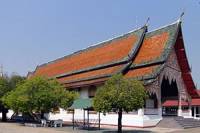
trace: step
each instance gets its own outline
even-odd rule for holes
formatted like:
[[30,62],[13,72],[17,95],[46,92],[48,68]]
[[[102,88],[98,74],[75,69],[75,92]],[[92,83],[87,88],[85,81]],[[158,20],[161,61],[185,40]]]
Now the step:
[[176,120],[178,124],[184,128],[191,128],[200,127],[200,121],[198,120],[196,120],[192,118],[185,118],[181,117],[178,117],[174,118],[175,122]]
[[174,117],[163,117],[163,121],[162,119],[157,126],[157,127],[168,128],[173,128],[182,129],[183,127],[174,120]]

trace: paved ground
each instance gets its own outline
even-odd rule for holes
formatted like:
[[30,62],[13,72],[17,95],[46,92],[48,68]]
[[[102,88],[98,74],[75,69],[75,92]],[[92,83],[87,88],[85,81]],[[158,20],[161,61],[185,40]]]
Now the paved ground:
[[[13,123],[0,123],[0,133],[110,133],[115,129],[110,129],[113,128],[117,128],[115,127],[103,127],[103,130],[99,131],[98,130],[94,131],[89,131],[79,130],[77,129],[73,130],[72,127],[54,128],[42,128],[36,127],[38,128],[30,127],[26,127],[19,124]],[[200,133],[200,128],[184,129],[180,129],[162,128],[147,128],[143,129],[131,128],[126,128],[123,130],[126,130],[126,133]]]

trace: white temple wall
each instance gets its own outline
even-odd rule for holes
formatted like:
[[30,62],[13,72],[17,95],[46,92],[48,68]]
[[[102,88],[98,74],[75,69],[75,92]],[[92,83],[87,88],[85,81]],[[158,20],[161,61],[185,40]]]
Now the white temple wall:
[[[122,123],[124,126],[141,127],[149,127],[156,126],[162,118],[162,114],[161,109],[157,109],[157,114],[155,115],[144,115],[144,109],[140,109],[140,110],[133,113],[128,113],[123,114],[122,119]],[[108,113],[105,115],[103,115],[102,113],[100,114],[101,124],[110,125],[116,125],[117,127],[118,121],[118,114],[116,113]],[[60,113],[56,114],[51,113],[50,112],[49,119],[54,120],[59,119],[63,119],[63,121],[70,122],[72,122],[73,113],[67,113],[67,111],[60,109]],[[83,119],[84,117],[84,111],[81,109],[75,109],[74,119]],[[79,92],[81,98],[88,98],[88,89],[90,88],[84,87],[86,88],[81,88]],[[94,113],[89,115],[89,119],[98,119],[99,115],[98,113],[94,114]],[[85,118],[87,121],[87,111],[85,111]],[[141,115],[141,111],[143,112]]]
[[[124,113],[122,117],[122,122],[123,126],[138,127],[149,127],[156,126],[158,122],[162,119],[162,116],[158,115],[144,115],[142,116],[137,114],[137,113],[132,114],[128,114]],[[104,116],[101,112],[100,117],[102,126],[103,125],[113,125],[117,126],[118,122],[118,114],[116,113],[108,113],[105,115]],[[67,112],[61,109],[61,112],[56,114],[50,113],[50,117],[49,118],[50,120],[54,120],[61,119],[66,122],[72,122],[72,120],[73,114],[67,114]],[[75,111],[74,118],[77,119],[82,119],[84,118],[84,114],[83,116],[84,111],[80,109],[76,109]],[[89,114],[89,119],[98,119],[99,115],[98,113],[94,114]],[[85,111],[85,117],[87,123],[87,111]]]

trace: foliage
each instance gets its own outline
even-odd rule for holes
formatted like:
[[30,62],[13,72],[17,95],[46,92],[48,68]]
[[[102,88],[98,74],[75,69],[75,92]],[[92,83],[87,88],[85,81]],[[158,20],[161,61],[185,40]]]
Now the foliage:
[[17,84],[18,84],[22,83],[25,79],[25,78],[18,75],[13,75],[10,77],[6,76],[0,77],[0,98],[2,97],[7,93],[12,90],[16,88]]
[[7,117],[6,119],[6,114],[8,111],[8,110],[2,103],[2,97],[3,97],[12,90],[16,88],[17,84],[18,84],[25,80],[25,78],[17,75],[13,75],[10,77],[9,78],[6,74],[2,74],[4,75],[0,77],[0,112],[2,112],[2,121],[6,121]]
[[16,88],[18,84],[22,84],[25,80],[26,78],[22,76],[18,75],[12,75],[9,79],[9,85],[11,89],[15,89]]
[[108,80],[105,84],[105,85],[99,88],[98,89],[95,97],[93,100],[93,105],[95,109],[96,110],[104,113],[113,111],[117,112],[119,116],[118,121],[118,131],[121,130],[121,125],[122,113],[123,111],[128,112],[139,109],[139,108],[143,108],[145,100],[145,99],[147,96],[145,89],[143,85],[140,81],[134,80],[129,79],[131,80],[126,79],[120,74],[116,75],[115,75]]
[[105,113],[113,110],[118,111],[120,108],[124,110],[122,111],[129,112],[135,110],[144,106],[144,101],[146,97],[146,92],[141,82],[136,80],[128,80],[122,77],[122,75],[115,75],[107,81],[104,86],[100,87],[97,91],[95,98],[93,99],[94,103],[94,106],[97,111],[101,111]]
[[77,97],[77,93],[73,92],[66,91],[64,87],[57,82],[56,80],[52,79],[48,79],[41,77],[34,77],[17,86],[18,87],[7,94],[7,95],[3,97],[3,101],[8,107],[12,109],[16,112],[30,113],[37,112],[43,113],[48,112],[52,112],[55,108],[62,107],[66,108],[70,106],[75,98]]
[[4,96],[4,94],[6,94],[9,90],[10,92],[9,80],[8,79],[4,77],[0,77],[0,98]]

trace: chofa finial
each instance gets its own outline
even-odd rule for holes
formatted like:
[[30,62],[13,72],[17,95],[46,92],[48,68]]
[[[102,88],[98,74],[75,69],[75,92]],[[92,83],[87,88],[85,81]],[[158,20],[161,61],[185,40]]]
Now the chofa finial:
[[178,20],[180,22],[182,22],[183,17],[185,14],[185,12],[183,11],[180,16]]
[[145,25],[146,26],[148,26],[149,25],[150,17],[148,17],[146,22]]

